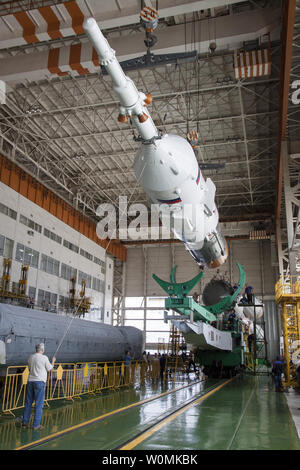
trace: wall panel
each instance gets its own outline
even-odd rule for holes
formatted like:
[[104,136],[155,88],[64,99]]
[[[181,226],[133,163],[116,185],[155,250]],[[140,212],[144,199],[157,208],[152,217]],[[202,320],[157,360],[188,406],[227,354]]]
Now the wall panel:
[[1,181],[5,184],[9,186],[10,178],[10,167],[8,163],[4,162],[3,163],[1,167]]
[[44,190],[43,193],[43,206],[42,204],[43,209],[48,210],[46,211],[50,212],[50,196],[48,192],[49,191]]
[[169,281],[169,279],[172,267],[171,249],[169,247],[149,245],[146,249],[148,262],[147,260],[147,296],[165,295],[164,291],[160,287],[154,280],[151,274],[155,274],[159,277],[164,280]]
[[[35,203],[65,223],[101,246],[104,246],[102,240],[99,240],[96,234],[96,224],[90,220],[64,201],[51,191],[47,189],[40,183],[15,164],[2,155],[0,155],[0,181],[31,201]],[[114,256],[119,257],[122,261],[126,261],[126,248],[117,241],[108,245],[108,252]],[[82,217],[84,222],[78,221]]]
[[[253,286],[254,290],[257,295],[274,295],[275,275],[274,269],[271,265],[271,254],[270,241],[231,240],[229,243],[229,256],[226,262],[219,269],[205,269],[201,284],[198,284],[195,289],[201,293],[205,285],[215,276],[222,276],[233,284],[239,281],[239,271],[237,266],[237,262],[242,264],[246,272],[246,283]],[[161,289],[152,278],[152,273],[165,280],[169,280],[173,262],[177,265],[176,276],[176,282],[183,282],[192,278],[200,272],[200,268],[189,253],[181,243],[161,245],[146,245],[146,252],[148,253],[147,280],[147,296],[164,295]],[[141,246],[127,249],[127,275],[129,279],[126,284],[127,289],[126,296],[144,296],[143,284],[140,277],[144,278],[144,273],[140,268],[143,264],[143,251]]]
[[50,199],[50,213],[55,216],[57,215],[57,203],[56,198],[52,196]]
[[143,251],[142,247],[127,249],[126,272],[126,279],[125,288],[126,296],[131,296],[138,297],[144,295],[144,260]]
[[28,198],[28,187],[29,183],[27,179],[28,178],[21,178],[20,185],[20,194],[25,197]]
[[[41,185],[39,184],[38,183],[36,190],[36,194],[35,203],[41,207],[42,207],[43,203],[43,189]],[[28,195],[24,196],[27,197],[27,196]]]
[[16,191],[19,192],[20,186],[20,171],[19,171],[15,168],[11,171],[10,182],[10,187]]

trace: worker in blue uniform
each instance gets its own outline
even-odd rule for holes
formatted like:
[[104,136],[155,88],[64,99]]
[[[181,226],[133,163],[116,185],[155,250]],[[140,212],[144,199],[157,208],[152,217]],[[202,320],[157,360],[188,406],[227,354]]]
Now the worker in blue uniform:
[[245,291],[245,295],[249,304],[253,303],[253,287],[246,284]]
[[130,366],[132,358],[130,354],[130,351],[126,351],[125,356],[125,366]]
[[236,316],[235,312],[233,312],[235,311],[231,312],[228,318],[230,329],[230,330],[234,330],[234,328]]
[[162,379],[164,378],[164,374],[166,371],[165,372],[166,366],[166,358],[165,354],[161,354],[163,355],[160,358],[160,378]]
[[275,361],[273,362],[272,373],[274,380],[275,386],[275,390],[276,392],[280,392],[282,388],[282,383],[281,376],[283,372],[283,364],[280,358],[280,356],[277,356]]
[[298,393],[300,393],[300,360],[296,365],[296,377],[298,385]]

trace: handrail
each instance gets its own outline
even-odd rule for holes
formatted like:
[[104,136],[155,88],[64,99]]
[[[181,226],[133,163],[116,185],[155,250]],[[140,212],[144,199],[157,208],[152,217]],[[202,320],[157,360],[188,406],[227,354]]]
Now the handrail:
[[[73,400],[85,394],[93,394],[101,392],[108,389],[115,390],[123,387],[130,386],[136,383],[143,383],[147,377],[152,380],[161,378],[168,381],[171,376],[173,381],[181,379],[184,371],[183,366],[177,361],[175,363],[173,358],[167,358],[162,378],[161,374],[159,361],[153,361],[148,363],[144,361],[141,362],[132,360],[129,366],[125,366],[125,362],[119,361],[107,362],[57,363],[48,373],[45,391],[45,404],[49,406],[49,402],[62,399],[74,401]],[[13,411],[23,408],[25,404],[26,391],[29,375],[29,370],[27,365],[11,366],[7,367],[2,403],[2,412],[14,415]]]

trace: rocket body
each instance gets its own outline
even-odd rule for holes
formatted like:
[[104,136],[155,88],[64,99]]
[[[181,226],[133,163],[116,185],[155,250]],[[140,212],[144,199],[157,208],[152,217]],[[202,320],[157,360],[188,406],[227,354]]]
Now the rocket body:
[[220,266],[227,258],[227,247],[218,225],[218,211],[214,202],[215,192],[215,186],[209,178],[205,181],[200,169],[192,147],[185,139],[176,135],[165,134],[151,145],[142,144],[136,157],[134,166],[135,176],[147,194],[150,204],[158,206],[162,223],[170,229],[178,239],[182,240],[190,253],[199,264],[210,267]]
[[134,165],[135,176],[147,194],[149,204],[153,205],[159,213],[162,224],[171,230],[176,238],[182,240],[188,250],[197,262],[201,265],[213,268],[219,266],[225,262],[228,254],[227,244],[220,231],[218,223],[218,212],[214,201],[215,197],[215,186],[210,178],[204,179],[193,150],[188,141],[177,135],[166,134],[161,136],[154,123],[146,107],[146,95],[138,91],[131,79],[127,78],[115,57],[115,52],[110,47],[93,18],[89,18],[84,23],[84,27],[99,56],[100,63],[105,66],[113,81],[113,87],[120,100],[120,122],[126,122],[127,116],[131,118],[138,131],[141,138],[141,144],[136,157]]

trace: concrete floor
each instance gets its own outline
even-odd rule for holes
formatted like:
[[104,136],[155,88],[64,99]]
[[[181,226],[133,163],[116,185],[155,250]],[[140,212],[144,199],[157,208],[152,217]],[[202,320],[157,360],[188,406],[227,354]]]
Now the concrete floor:
[[[224,380],[210,380],[201,383],[175,384],[177,388],[187,385],[176,392],[167,393],[171,387],[157,382],[154,386],[140,386],[135,389],[125,389],[95,397],[85,398],[69,404],[52,404],[50,409],[44,409],[43,422],[45,428],[41,431],[20,428],[14,419],[0,418],[0,449],[13,449],[24,447],[35,441],[34,450],[110,450],[118,448],[125,448],[124,444],[135,450],[173,450],[177,449],[196,450],[237,449],[260,450],[300,450],[300,440],[287,403],[295,400],[291,407],[298,407],[297,398],[283,393],[275,393],[271,377],[256,377],[246,376],[242,378],[236,377],[229,384]],[[162,420],[158,427],[149,430],[158,420]],[[148,400],[160,395],[158,399],[139,404],[143,400]],[[113,414],[111,413],[124,407],[123,411]],[[197,403],[189,403],[196,398]],[[175,413],[169,417],[170,411]]]
[[298,436],[300,439],[300,393],[295,391],[291,389],[288,393],[285,393],[285,395],[288,405],[291,414],[295,425],[297,430]]
[[250,377],[242,380],[236,379],[206,400],[190,409],[170,423],[154,435],[145,440],[135,447],[136,450],[166,450],[172,442],[172,449],[203,450],[300,450],[300,442],[283,393],[275,393],[272,381],[269,377]]

